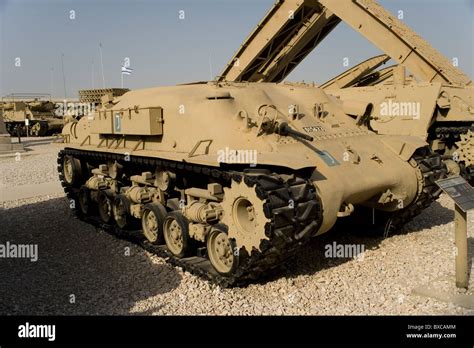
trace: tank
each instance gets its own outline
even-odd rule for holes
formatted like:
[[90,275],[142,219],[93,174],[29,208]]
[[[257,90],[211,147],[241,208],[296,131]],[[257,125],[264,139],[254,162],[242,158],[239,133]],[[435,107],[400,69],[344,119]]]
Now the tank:
[[[20,97],[7,97],[2,99],[0,106],[8,133],[13,136],[21,135],[22,136],[30,135],[31,136],[44,136],[56,133],[60,133],[64,125],[63,117],[55,113],[56,104],[49,100],[35,98],[23,99]],[[28,120],[28,133],[27,131],[26,120]]]
[[93,116],[67,123],[63,130],[64,148],[59,152],[58,163],[59,176],[76,217],[121,236],[126,236],[184,269],[224,286],[241,284],[261,277],[280,265],[309,241],[330,230],[339,218],[343,219],[359,209],[372,209],[385,217],[376,220],[386,231],[395,231],[429,205],[441,193],[435,184],[446,172],[439,155],[431,151],[425,142],[416,137],[405,136],[377,135],[356,118],[351,117],[320,88],[294,84],[210,82],[130,91],[119,97],[104,101]]

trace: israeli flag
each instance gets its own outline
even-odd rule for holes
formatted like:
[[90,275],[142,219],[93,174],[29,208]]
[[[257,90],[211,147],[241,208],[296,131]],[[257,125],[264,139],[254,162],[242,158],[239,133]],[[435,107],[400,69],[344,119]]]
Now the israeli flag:
[[122,66],[121,69],[122,74],[129,75],[132,73],[133,69],[129,67]]

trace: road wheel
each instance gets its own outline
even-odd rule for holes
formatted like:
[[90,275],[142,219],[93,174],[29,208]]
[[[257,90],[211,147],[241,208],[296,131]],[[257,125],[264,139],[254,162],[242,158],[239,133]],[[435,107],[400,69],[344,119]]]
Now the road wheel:
[[90,190],[87,186],[83,185],[80,189],[78,195],[78,199],[80,211],[84,216],[86,216],[90,215],[91,210],[92,206],[91,194]]
[[163,229],[165,242],[170,252],[176,256],[181,258],[190,255],[191,249],[191,245],[192,241],[189,235],[189,223],[182,213],[178,211],[175,211],[168,213],[165,219]]
[[145,205],[142,217],[142,227],[144,236],[148,239],[148,241],[154,244],[164,244],[163,227],[165,217],[167,213],[165,207],[160,203],[150,203]]
[[223,275],[230,275],[237,269],[239,262],[237,246],[234,241],[228,238],[227,232],[221,229],[215,228],[209,233],[207,240],[207,251],[209,259],[211,263],[217,272]]
[[111,193],[107,192],[109,190],[101,190],[98,194],[98,205],[99,215],[101,219],[104,223],[108,224],[112,221],[113,215],[113,202],[111,197]]
[[115,197],[113,205],[113,212],[114,218],[119,228],[123,229],[130,226],[132,217],[130,214],[130,200],[124,195],[120,194]]

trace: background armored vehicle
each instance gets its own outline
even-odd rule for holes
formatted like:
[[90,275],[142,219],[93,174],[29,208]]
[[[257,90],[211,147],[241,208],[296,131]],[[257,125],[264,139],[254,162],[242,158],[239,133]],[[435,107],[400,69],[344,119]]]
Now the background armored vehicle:
[[[441,154],[451,174],[461,174],[468,180],[473,180],[474,150],[474,87],[470,78],[464,74],[427,42],[373,0],[280,0],[275,4],[237,51],[219,77],[219,81],[281,82],[342,21],[346,23],[370,41],[385,54],[370,59],[354,67],[320,86],[330,94],[336,97],[343,103],[346,113],[364,119],[373,130],[380,134],[415,135],[429,142],[433,150]],[[413,103],[419,108],[419,113],[403,115],[384,115],[382,108],[389,104],[404,108]],[[392,58],[398,66],[375,70]],[[405,69],[413,75],[407,79]]]
[[[107,88],[105,89],[88,89],[79,91],[79,104],[77,100],[69,99],[52,99],[48,94],[35,94],[31,93],[15,94],[8,95],[2,99],[0,106],[3,112],[5,124],[9,133],[14,136],[18,136],[18,129],[22,136],[26,136],[28,131],[28,135],[33,136],[43,136],[61,132],[66,120],[69,118],[79,119],[101,103],[101,98],[107,95],[111,98],[122,95],[130,89],[118,88]],[[28,130],[25,123],[28,118]]]
[[6,154],[15,152],[15,153],[19,152],[23,152],[24,150],[23,144],[19,143],[12,143],[11,135],[7,132],[6,127],[4,122],[1,107],[0,109],[0,154]]
[[36,94],[12,94],[2,98],[0,108],[1,108],[7,130],[12,136],[18,136],[18,130],[23,137],[27,134],[27,128],[24,120],[28,120],[28,134],[31,136],[43,136],[55,133],[59,133],[64,125],[63,117],[55,113],[56,104],[48,95]]
[[361,207],[368,207],[384,213],[387,218],[383,221],[387,230],[394,230],[419,213],[440,194],[434,182],[445,174],[441,159],[420,138],[407,136],[375,135],[366,125],[351,117],[320,88],[290,84],[210,82],[132,91],[103,104],[92,117],[69,123],[63,128],[64,148],[58,155],[58,168],[61,181],[73,208],[79,218],[121,235],[133,235],[148,249],[168,258],[173,263],[223,285],[238,284],[261,276],[293,254],[308,240],[331,229],[338,218],[348,216]]

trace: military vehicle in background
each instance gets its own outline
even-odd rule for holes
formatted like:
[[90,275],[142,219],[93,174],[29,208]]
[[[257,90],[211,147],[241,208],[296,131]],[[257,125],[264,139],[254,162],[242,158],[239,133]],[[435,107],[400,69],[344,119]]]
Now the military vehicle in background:
[[23,144],[19,143],[13,143],[10,134],[7,132],[5,124],[3,118],[2,109],[0,109],[0,154],[7,154],[12,153],[23,152],[24,150]]
[[63,128],[64,148],[58,155],[59,177],[76,215],[83,220],[122,236],[134,237],[148,250],[166,258],[171,263],[222,285],[237,285],[261,277],[293,255],[312,238],[330,230],[338,218],[349,216],[360,207],[368,207],[386,214],[385,228],[391,231],[399,228],[433,202],[441,192],[434,182],[444,176],[445,169],[439,155],[433,152],[421,138],[408,136],[378,135],[349,115],[320,88],[294,84],[213,82],[129,91],[118,98],[105,98],[93,116],[70,122]]
[[[442,155],[450,174],[460,174],[472,182],[474,177],[474,88],[471,79],[408,27],[373,0],[279,0],[272,8],[245,41],[227,65],[218,81],[281,82],[342,21],[361,34],[381,50],[384,54],[367,60],[320,86],[339,100],[347,114],[353,116],[379,134],[414,135],[427,141],[433,150]],[[376,70],[390,59],[394,60],[398,65]],[[419,111],[405,114],[401,112],[413,106]],[[400,112],[385,113],[391,106]],[[407,77],[405,70],[412,74]]]
[[0,102],[0,108],[2,112],[6,128],[9,134],[13,136],[19,135],[24,136],[28,135],[33,136],[43,136],[61,132],[61,130],[64,125],[63,117],[55,112],[56,107],[56,103],[48,94],[40,94],[26,93],[24,94],[11,94],[2,98]]
[[66,121],[72,118],[76,120],[89,113],[101,103],[101,98],[107,94],[110,98],[122,95],[130,89],[118,88],[108,88],[106,89],[91,89],[79,90],[79,103],[77,99],[54,99],[48,94],[24,93],[16,93],[5,96],[1,99],[0,106],[8,133],[13,136],[45,136],[60,133]]

